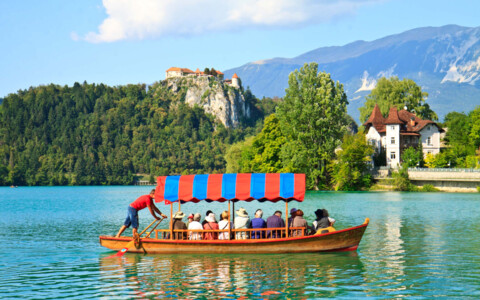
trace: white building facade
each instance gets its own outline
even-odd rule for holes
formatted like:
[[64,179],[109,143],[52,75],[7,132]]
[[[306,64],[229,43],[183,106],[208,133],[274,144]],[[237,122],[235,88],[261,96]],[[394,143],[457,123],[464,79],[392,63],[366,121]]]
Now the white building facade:
[[396,107],[391,107],[387,118],[383,117],[378,106],[376,104],[369,118],[364,124],[367,133],[366,137],[369,143],[375,146],[377,153],[384,149],[386,153],[386,162],[388,167],[395,168],[400,166],[402,161],[401,156],[404,149],[411,147],[418,147],[421,142],[424,156],[429,153],[436,154],[440,152],[440,137],[443,130],[438,124],[430,120],[422,120],[414,114],[404,110],[398,111]]

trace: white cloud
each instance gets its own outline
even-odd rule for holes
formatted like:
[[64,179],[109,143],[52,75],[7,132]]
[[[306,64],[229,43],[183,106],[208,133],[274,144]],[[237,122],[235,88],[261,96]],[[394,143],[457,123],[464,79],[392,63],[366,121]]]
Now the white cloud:
[[85,35],[85,40],[92,42],[110,42],[124,40],[152,38],[170,35],[196,35],[211,32],[239,30],[247,28],[270,28],[289,27],[328,22],[335,18],[354,14],[358,8],[364,5],[381,2],[386,0],[239,0],[235,1],[223,0],[103,0],[103,5],[108,16],[99,27],[97,32],[91,32]]

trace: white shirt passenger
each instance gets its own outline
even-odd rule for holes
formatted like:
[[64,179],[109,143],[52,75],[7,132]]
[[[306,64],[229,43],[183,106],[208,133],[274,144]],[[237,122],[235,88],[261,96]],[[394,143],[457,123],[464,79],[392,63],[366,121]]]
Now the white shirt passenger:
[[[225,230],[229,229],[229,225],[228,227],[229,221],[227,220],[222,220],[218,223],[219,227],[219,230]],[[229,232],[221,232],[219,235],[218,239],[223,240],[229,240]],[[231,221],[230,224],[233,230],[234,227]]]
[[[203,230],[203,227],[201,223],[197,221],[193,221],[188,225],[188,229],[191,230]],[[190,232],[189,235],[189,239],[192,240],[201,240],[202,238],[202,234],[199,232]]]

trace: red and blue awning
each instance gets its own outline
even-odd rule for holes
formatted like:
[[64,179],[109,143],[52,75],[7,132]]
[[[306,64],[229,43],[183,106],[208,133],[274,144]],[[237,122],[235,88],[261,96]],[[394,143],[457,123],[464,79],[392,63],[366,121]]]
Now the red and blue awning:
[[250,201],[255,200],[276,202],[280,200],[287,201],[294,200],[299,201],[303,201],[305,193],[305,174],[283,173],[253,173],[239,174],[216,174],[194,175],[168,176],[161,176],[157,178],[157,185],[155,195],[155,201],[160,202],[165,201],[166,204],[179,201],[184,202],[198,202],[203,200],[224,202],[228,200],[241,201]]

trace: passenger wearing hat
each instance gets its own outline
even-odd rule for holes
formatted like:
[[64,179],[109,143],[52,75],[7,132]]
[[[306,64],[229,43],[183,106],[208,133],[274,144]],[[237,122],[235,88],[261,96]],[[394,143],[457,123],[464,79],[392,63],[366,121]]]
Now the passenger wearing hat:
[[297,210],[296,208],[292,208],[290,211],[290,218],[288,220],[288,227],[293,227],[293,221],[296,215]]
[[[214,213],[210,213],[206,216],[205,220],[206,222],[203,227],[204,230],[218,230],[219,228],[218,224],[215,218],[215,214]],[[208,232],[204,233],[204,240],[214,240],[218,239],[218,232]]]
[[[236,211],[237,217],[235,217],[234,224],[235,229],[244,229],[251,228],[251,222],[247,212],[244,208],[240,208],[240,209]],[[241,232],[237,232],[236,235],[236,239],[247,239],[247,235],[245,231]]]
[[[206,215],[205,213],[206,218],[210,213],[214,213],[210,210],[207,210]],[[202,226],[203,226],[207,223],[206,219],[202,222]]]
[[188,217],[187,228],[189,225],[193,220],[194,215],[191,213],[191,215],[190,213]]
[[189,223],[188,228],[190,230],[196,230],[194,231],[189,232],[189,239],[192,240],[201,240],[202,238],[202,234],[197,230],[203,230],[203,227],[201,223],[200,224],[201,214],[199,213],[195,213],[193,216],[193,221]]
[[[172,227],[174,231],[177,230],[187,230],[187,226],[186,225],[182,220],[185,216],[185,214],[181,211],[179,211],[174,214],[173,219]],[[179,239],[183,240],[187,239],[187,232],[185,231],[183,232],[174,232],[173,237],[175,239]]]

